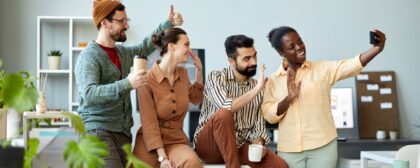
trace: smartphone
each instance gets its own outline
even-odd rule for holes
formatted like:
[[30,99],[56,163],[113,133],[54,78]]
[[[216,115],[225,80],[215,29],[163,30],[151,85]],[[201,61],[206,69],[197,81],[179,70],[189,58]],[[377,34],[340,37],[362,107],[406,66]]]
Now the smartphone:
[[378,41],[375,37],[379,37],[378,36],[375,32],[371,31],[369,32],[370,38],[370,44],[378,44],[379,43],[379,39]]

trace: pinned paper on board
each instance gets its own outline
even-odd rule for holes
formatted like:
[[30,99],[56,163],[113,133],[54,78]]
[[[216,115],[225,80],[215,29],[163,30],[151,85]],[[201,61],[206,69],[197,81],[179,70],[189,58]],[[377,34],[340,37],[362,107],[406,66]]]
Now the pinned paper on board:
[[380,90],[380,94],[383,95],[392,94],[392,92],[391,88],[381,88]]
[[373,97],[371,96],[361,96],[361,102],[373,102]]
[[383,82],[388,82],[392,81],[392,75],[381,75],[380,77],[380,81]]
[[367,74],[361,74],[357,75],[356,79],[361,81],[365,81],[369,80],[369,75]]
[[367,90],[371,91],[374,90],[379,90],[379,85],[377,84],[367,84]]
[[392,109],[392,102],[383,102],[380,104],[380,108],[383,109]]

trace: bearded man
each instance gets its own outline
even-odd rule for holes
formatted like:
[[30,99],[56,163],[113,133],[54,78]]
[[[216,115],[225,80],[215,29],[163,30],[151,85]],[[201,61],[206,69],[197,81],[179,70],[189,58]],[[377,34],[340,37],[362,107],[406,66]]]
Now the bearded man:
[[78,111],[84,123],[89,135],[97,136],[101,140],[106,143],[109,148],[109,156],[105,158],[105,167],[114,168],[123,168],[126,164],[126,157],[122,147],[125,144],[131,144],[132,140],[131,129],[133,125],[131,101],[130,100],[130,90],[140,88],[146,81],[146,71],[134,72],[130,73],[130,68],[133,64],[133,58],[135,55],[144,56],[150,55],[155,49],[152,43],[152,35],[167,28],[181,25],[183,21],[182,17],[179,13],[175,13],[172,6],[167,20],[158,26],[154,32],[137,45],[129,46],[125,46],[114,43],[119,42],[125,42],[127,38],[126,33],[129,27],[129,19],[125,10],[125,6],[121,3],[115,0],[95,0],[93,7],[93,21],[98,30],[98,35],[96,40],[89,43],[87,47],[82,51],[77,59],[75,73],[77,89],[80,96],[79,101],[80,105]]
[[[225,163],[228,168],[239,168],[243,163],[252,167],[277,168],[287,168],[286,162],[271,151],[265,146],[269,140],[266,130],[266,123],[260,110],[260,106],[263,98],[263,91],[267,80],[264,77],[265,65],[262,65],[259,71],[259,81],[252,78],[256,73],[257,69],[257,53],[253,45],[253,39],[243,35],[234,35],[227,38],[225,42],[225,47],[228,58],[229,67],[219,71],[214,71],[210,73],[205,84],[204,92],[205,96],[199,119],[199,124],[196,130],[194,138],[195,151],[204,162],[211,164],[216,164]],[[258,144],[263,145],[263,155],[260,162],[253,162],[248,159],[248,146],[251,144]]]

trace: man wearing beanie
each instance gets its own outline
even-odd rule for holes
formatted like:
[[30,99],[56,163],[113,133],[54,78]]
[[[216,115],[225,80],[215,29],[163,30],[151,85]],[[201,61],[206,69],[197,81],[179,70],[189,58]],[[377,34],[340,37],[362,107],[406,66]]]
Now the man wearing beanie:
[[[98,35],[96,40],[89,43],[87,47],[82,51],[77,60],[75,70],[76,82],[80,99],[80,105],[78,111],[83,120],[89,135],[95,135],[105,142],[109,148],[109,156],[105,160],[105,167],[114,168],[123,168],[126,164],[126,157],[122,149],[123,144],[131,144],[132,138],[130,130],[133,125],[132,110],[130,99],[130,90],[138,88],[145,83],[146,75],[145,71],[130,73],[130,68],[133,64],[133,57],[136,55],[145,56],[149,55],[154,51],[154,47],[152,43],[152,35],[149,36],[137,45],[129,46],[116,45],[115,42],[124,42],[127,38],[125,33],[129,26],[129,19],[126,14],[125,7],[122,3],[115,0],[95,0],[93,4],[93,22],[98,30]],[[168,19],[160,25],[152,34],[154,34],[163,30],[163,29],[181,25],[183,21],[182,17],[179,13],[175,13],[171,5]]]

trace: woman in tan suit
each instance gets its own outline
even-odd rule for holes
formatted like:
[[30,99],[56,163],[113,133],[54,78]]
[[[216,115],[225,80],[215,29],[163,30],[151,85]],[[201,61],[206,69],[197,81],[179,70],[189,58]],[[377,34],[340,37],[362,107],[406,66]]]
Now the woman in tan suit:
[[[160,52],[161,60],[155,62],[152,68],[147,74],[147,83],[138,90],[141,121],[142,126],[138,131],[133,153],[140,159],[154,167],[165,167],[169,168],[180,167],[198,168],[202,167],[199,158],[190,146],[188,139],[183,131],[183,122],[188,109],[189,103],[197,104],[201,103],[203,98],[202,65],[198,56],[191,51],[189,39],[185,31],[179,28],[169,28],[153,36],[153,42]],[[190,55],[196,68],[196,80],[194,84],[191,84],[185,68],[178,66],[179,64],[188,62]]]

